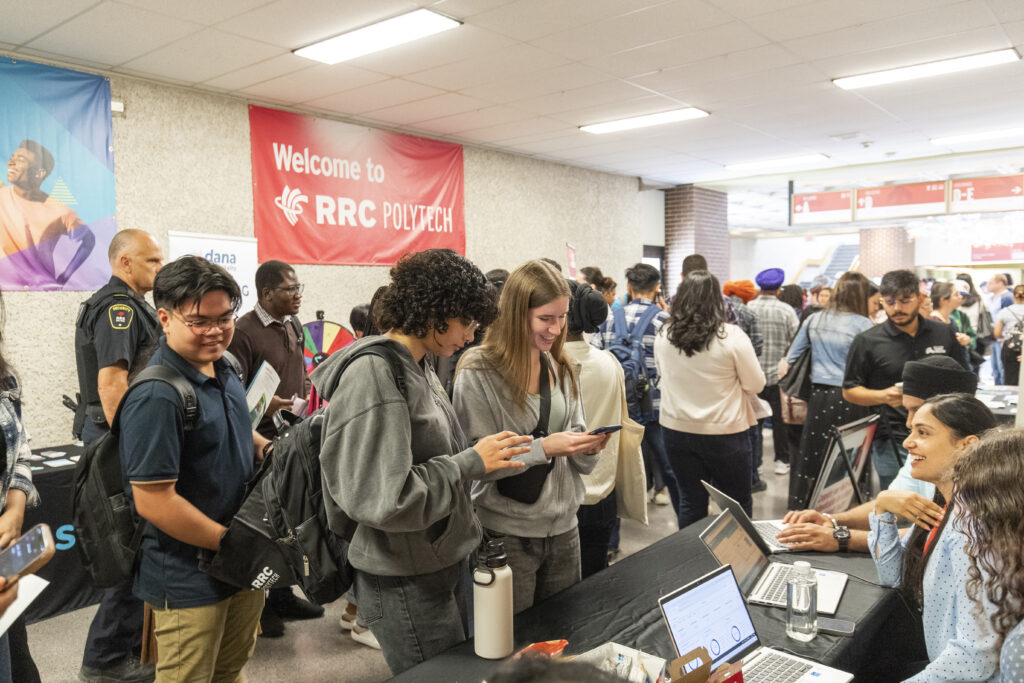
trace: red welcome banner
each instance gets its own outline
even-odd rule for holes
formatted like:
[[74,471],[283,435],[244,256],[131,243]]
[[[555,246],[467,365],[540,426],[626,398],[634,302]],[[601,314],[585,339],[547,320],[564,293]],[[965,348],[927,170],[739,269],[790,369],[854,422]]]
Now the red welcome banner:
[[295,264],[392,265],[406,252],[447,247],[465,254],[463,149],[460,145],[367,128],[250,105],[255,233],[260,263],[274,258]]

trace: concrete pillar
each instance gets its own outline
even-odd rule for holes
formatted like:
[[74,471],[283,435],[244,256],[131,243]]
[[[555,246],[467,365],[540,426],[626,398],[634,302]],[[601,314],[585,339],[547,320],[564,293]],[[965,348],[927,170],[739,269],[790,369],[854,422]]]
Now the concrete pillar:
[[674,293],[681,279],[682,260],[688,255],[696,253],[705,256],[710,271],[723,282],[729,278],[729,236],[728,229],[727,196],[725,192],[698,187],[691,184],[677,186],[665,191],[665,219],[666,277],[669,290],[666,294],[666,299]]

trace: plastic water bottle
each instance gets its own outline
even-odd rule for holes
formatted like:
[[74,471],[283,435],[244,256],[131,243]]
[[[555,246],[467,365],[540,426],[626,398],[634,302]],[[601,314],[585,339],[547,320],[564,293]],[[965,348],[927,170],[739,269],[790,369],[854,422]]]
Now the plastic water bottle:
[[806,642],[813,640],[817,634],[817,581],[814,571],[807,562],[798,561],[793,564],[795,570],[787,585],[787,617],[786,630],[787,636],[799,641]]
[[500,659],[511,655],[514,649],[513,626],[513,584],[512,571],[508,564],[503,541],[491,539],[480,553],[477,566],[473,573],[474,589],[474,651],[480,657],[488,659]]

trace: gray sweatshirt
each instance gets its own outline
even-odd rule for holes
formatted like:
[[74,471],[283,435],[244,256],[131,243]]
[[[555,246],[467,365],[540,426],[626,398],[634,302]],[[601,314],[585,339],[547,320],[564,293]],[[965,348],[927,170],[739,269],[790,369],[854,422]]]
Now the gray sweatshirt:
[[[328,404],[320,454],[327,520],[336,519],[339,509],[359,524],[349,549],[349,559],[354,568],[377,575],[406,576],[433,573],[465,559],[479,545],[481,528],[473,511],[470,495],[470,479],[484,474],[483,461],[467,443],[442,386],[429,364],[417,364],[405,346],[382,336],[366,337],[328,358],[312,374],[312,383]],[[397,350],[404,363],[408,403],[397,387],[390,364],[377,356],[358,357],[341,375],[338,371],[344,359],[355,350],[374,344],[385,344]]]
[[[585,487],[580,475],[591,473],[599,456],[577,455],[553,458],[554,465],[545,482],[539,498],[534,504],[525,504],[501,495],[493,480],[521,473],[519,469],[501,469],[481,477],[473,485],[473,498],[479,517],[485,528],[505,534],[531,538],[551,537],[569,531],[577,526],[576,512],[585,495]],[[477,347],[466,351],[454,385],[454,404],[459,420],[471,444],[485,436],[509,429],[521,435],[529,435],[536,427],[539,417],[539,404],[529,401],[521,410],[515,403],[507,384],[499,373],[486,369],[467,368],[481,360],[481,349]],[[573,393],[571,381],[567,375],[561,387],[566,403],[566,415],[563,425],[551,425],[549,433],[564,431],[582,432],[586,430],[582,402]],[[540,440],[534,440],[529,453],[512,458],[529,466],[548,463]]]

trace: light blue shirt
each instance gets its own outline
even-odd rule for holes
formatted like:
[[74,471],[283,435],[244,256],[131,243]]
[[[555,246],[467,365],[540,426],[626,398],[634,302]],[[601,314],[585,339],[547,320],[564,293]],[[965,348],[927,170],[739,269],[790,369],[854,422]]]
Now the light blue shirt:
[[1000,654],[1000,681],[1007,683],[1015,683],[1024,680],[1024,622],[1020,622],[1007,636],[1003,644]]
[[[954,518],[946,527],[936,541],[928,559],[923,578],[923,622],[926,645],[930,663],[922,672],[907,680],[914,683],[937,683],[997,681],[1000,655],[997,646],[998,638],[990,621],[997,608],[982,594],[980,604],[967,595],[966,585],[970,561],[964,549],[967,539],[960,527],[960,521]],[[902,540],[897,531],[895,514],[888,512],[882,515],[870,515],[869,549],[875,561],[880,583],[887,586],[899,587],[907,534]]]
[[934,498],[935,492],[935,485],[931,483],[916,479],[912,476],[911,459],[909,455],[905,460],[897,475],[889,485],[888,490],[901,491],[907,491],[916,493],[930,500]]
[[843,383],[847,356],[854,337],[872,327],[870,320],[858,314],[845,312],[821,311],[809,316],[799,330],[788,352],[787,360],[792,365],[810,344],[812,361],[811,374],[812,383],[841,387]]

